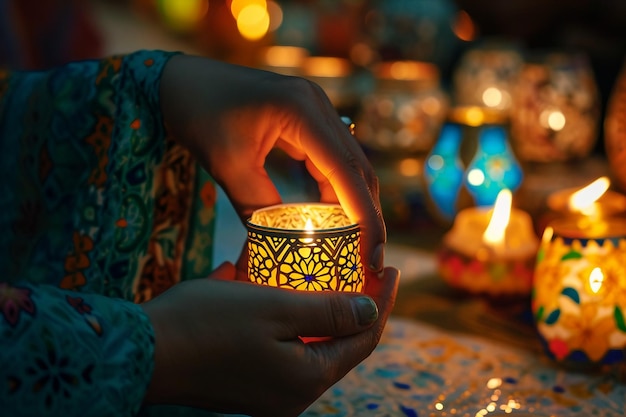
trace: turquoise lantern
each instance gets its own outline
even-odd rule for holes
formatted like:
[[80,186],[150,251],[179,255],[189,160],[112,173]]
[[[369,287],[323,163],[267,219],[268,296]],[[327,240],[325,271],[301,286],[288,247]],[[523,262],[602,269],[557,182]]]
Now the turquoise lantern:
[[506,114],[491,109],[471,106],[453,108],[436,142],[426,158],[424,169],[425,189],[430,208],[436,216],[448,222],[452,221],[460,209],[471,206],[493,206],[499,192],[505,188],[513,192],[519,188],[523,179],[523,172],[509,143],[508,125]]

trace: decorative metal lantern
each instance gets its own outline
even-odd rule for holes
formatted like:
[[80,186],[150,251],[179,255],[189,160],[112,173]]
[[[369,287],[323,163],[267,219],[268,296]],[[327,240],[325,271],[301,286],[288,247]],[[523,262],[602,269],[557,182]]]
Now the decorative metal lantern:
[[248,236],[248,274],[251,281],[255,283],[277,287],[309,291],[339,291],[362,292],[364,285],[364,272],[360,252],[360,230],[358,225],[351,222],[340,205],[299,203],[277,205],[255,211],[247,222]]

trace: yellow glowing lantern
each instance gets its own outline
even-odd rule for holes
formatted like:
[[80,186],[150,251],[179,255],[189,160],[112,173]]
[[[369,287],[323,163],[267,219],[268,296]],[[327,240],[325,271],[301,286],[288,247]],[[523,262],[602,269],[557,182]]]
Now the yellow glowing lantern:
[[438,252],[439,273],[446,282],[453,287],[475,294],[482,294],[492,296],[528,296],[532,288],[532,279],[535,259],[539,242],[534,232],[531,219],[528,213],[520,209],[512,208],[512,196],[510,190],[504,189],[498,194],[494,208],[482,207],[473,207],[462,210],[457,216],[450,231],[443,238],[442,246]]
[[302,203],[277,205],[255,211],[247,222],[248,236],[248,274],[251,281],[255,283],[277,287],[308,291],[341,291],[362,292],[364,284],[364,273],[360,253],[360,231],[357,224],[352,223],[339,205],[319,203],[315,204]]

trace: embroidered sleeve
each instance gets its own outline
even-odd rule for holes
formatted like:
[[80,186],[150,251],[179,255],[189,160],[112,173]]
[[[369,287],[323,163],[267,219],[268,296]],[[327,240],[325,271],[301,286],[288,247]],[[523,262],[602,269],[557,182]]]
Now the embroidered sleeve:
[[0,407],[7,416],[131,416],[138,411],[151,376],[154,340],[152,327],[139,305],[94,294],[81,294],[44,285],[0,283]]
[[[0,347],[0,414],[15,416],[132,416],[138,411],[152,373],[153,331],[140,306],[134,304],[149,262],[155,265],[151,276],[158,277],[159,258],[149,254],[160,235],[165,243],[185,237],[172,227],[155,232],[159,191],[166,182],[172,145],[166,138],[161,119],[158,88],[161,70],[172,54],[158,51],[142,51],[128,55],[99,60],[78,62],[43,72],[0,72],[0,230]],[[155,294],[153,289],[172,285],[152,278],[152,286],[143,290],[146,300]],[[167,255],[171,248],[163,242],[159,250]]]

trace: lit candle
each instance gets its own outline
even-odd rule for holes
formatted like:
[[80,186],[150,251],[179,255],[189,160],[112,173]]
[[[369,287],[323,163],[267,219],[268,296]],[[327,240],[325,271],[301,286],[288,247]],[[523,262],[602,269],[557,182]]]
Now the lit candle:
[[547,200],[548,211],[538,223],[540,227],[539,234],[553,220],[567,217],[573,219],[579,223],[578,228],[583,229],[590,227],[601,227],[605,225],[601,220],[606,218],[621,214],[626,213],[626,196],[610,189],[610,181],[608,177],[601,177],[583,187],[561,190],[551,194]]
[[360,253],[360,231],[358,225],[352,223],[339,205],[329,204],[309,204],[301,203],[276,205],[255,211],[247,222],[248,236],[248,276],[252,282],[278,287],[309,291],[347,291],[362,292],[364,284],[364,276]]
[[532,287],[532,278],[535,259],[539,242],[534,232],[531,218],[524,210],[511,208],[512,198],[510,190],[504,189],[499,193],[493,208],[481,207],[466,208],[458,214],[451,229],[443,238],[443,243],[438,255],[440,273],[444,280],[453,286],[467,291],[471,293],[493,295],[528,295]]

